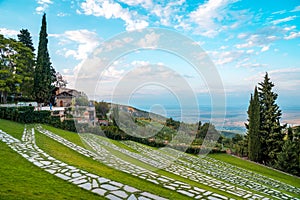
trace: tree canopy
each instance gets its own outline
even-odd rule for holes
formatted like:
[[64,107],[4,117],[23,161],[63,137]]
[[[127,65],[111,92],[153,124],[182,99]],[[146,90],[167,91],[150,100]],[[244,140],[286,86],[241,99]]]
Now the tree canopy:
[[[42,23],[40,32],[39,37],[39,42],[37,56],[35,72],[34,77],[34,92],[35,98],[38,103],[49,103],[50,101],[52,91],[54,88],[54,84],[56,80],[56,73],[51,63],[47,45],[48,45],[47,33],[46,26],[47,28],[46,21],[46,14],[44,14],[42,19]],[[52,104],[54,103],[53,101]]]
[[8,95],[10,94],[14,96],[18,95],[22,91],[29,91],[24,89],[32,83],[32,75],[34,55],[30,48],[26,47],[22,42],[19,42],[13,39],[8,39],[1,35],[0,36],[0,89],[1,103],[6,103]]

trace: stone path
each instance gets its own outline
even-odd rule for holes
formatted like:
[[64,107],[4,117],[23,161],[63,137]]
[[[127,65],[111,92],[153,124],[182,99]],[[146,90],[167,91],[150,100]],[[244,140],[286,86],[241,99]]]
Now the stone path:
[[4,132],[0,129],[0,140],[5,143],[11,148],[29,161],[35,165],[56,176],[64,180],[74,184],[82,188],[90,191],[97,194],[106,197],[107,199],[120,200],[118,199],[141,200],[166,200],[166,199],[150,193],[142,191],[133,187],[96,175],[67,164],[56,159],[47,154],[39,148],[37,146],[35,142],[34,129],[28,129],[25,127],[23,135],[21,141]]
[[[113,155],[102,146],[99,142],[105,140],[99,140],[99,137],[91,134],[81,134],[81,137],[85,143],[94,149],[97,153],[92,152],[81,147],[55,134],[50,131],[44,129],[40,126],[36,126],[37,130],[42,133],[49,137],[74,150],[82,154],[92,158],[98,161],[116,169],[140,178],[163,187],[177,192],[187,196],[196,199],[215,199],[213,200],[229,199],[222,195],[205,190],[201,188],[192,186],[186,183],[179,181],[173,179],[156,173],[133,164],[125,161]],[[254,195],[250,195],[251,197]]]
[[[175,159],[171,155],[179,154],[170,148],[168,152],[160,152],[140,144],[130,141],[123,142],[124,144],[141,153],[141,154],[129,151],[91,134],[81,134],[81,136],[86,143],[94,149],[97,153],[92,152],[70,142],[61,137],[39,127],[39,130],[50,137],[83,154],[114,168],[162,186],[171,190],[174,190],[187,196],[197,198],[215,197],[217,199],[226,199],[221,195],[211,193],[200,188],[192,188],[190,185],[183,183],[177,181],[142,168],[127,162],[111,154],[104,147],[116,150],[136,159],[141,161],[154,167],[161,168],[168,166],[164,170],[183,177],[209,186],[244,198],[269,199],[262,196],[232,185],[230,183],[251,189],[268,195],[278,199],[298,199],[272,188],[277,188],[298,194],[299,189],[289,185],[249,171],[226,163],[220,162],[211,158],[200,158],[186,154],[181,154],[181,158],[170,164],[170,161]],[[213,177],[227,181],[225,182],[212,178]],[[199,189],[204,192],[194,193]],[[100,153],[101,157],[98,156]]]
[[[168,155],[163,155],[157,156],[154,151],[150,148],[140,144],[134,142],[128,141],[123,144],[130,143],[136,146],[135,147],[129,146],[132,148],[140,152],[147,152],[147,154],[141,155],[127,150],[119,147],[111,143],[99,138],[98,136],[90,134],[91,135],[85,134],[80,136],[85,140],[89,140],[90,142],[97,143],[94,145],[102,148],[106,146],[113,149],[121,152],[138,160],[142,161],[155,167],[168,166],[164,170],[172,173],[179,176],[204,184],[216,189],[227,192],[240,197],[258,199],[269,199],[262,196],[243,189],[235,186],[213,178],[199,172],[180,165],[175,163],[170,163],[169,160],[174,160],[174,158],[167,159],[163,158]],[[177,184],[170,184],[164,187],[172,190],[176,190]],[[186,194],[193,197],[193,194],[188,194],[189,190]],[[102,149],[102,156],[104,153]],[[153,159],[154,156],[157,159]],[[154,154],[150,154],[154,152]]]
[[[205,174],[224,180],[228,182],[248,188],[268,195],[278,199],[297,199],[287,194],[282,192],[275,189],[269,188],[272,187],[279,188],[293,193],[298,194],[300,189],[292,186],[258,174],[237,167],[208,157],[202,158],[197,157],[186,154],[181,154],[181,158],[176,160],[170,155],[176,155],[179,153],[174,150],[169,148],[166,150],[170,152],[161,152],[131,141],[126,141],[122,144],[124,144],[133,149],[141,153],[145,156],[150,157],[154,160],[148,164],[154,163],[155,161],[169,163],[169,160],[174,160],[174,163],[170,164],[168,168],[165,168],[166,171],[171,171],[182,175],[193,180],[198,180],[199,174],[195,174],[195,173],[192,169]],[[247,193],[244,197],[250,197]],[[228,192],[232,191],[226,190]]]

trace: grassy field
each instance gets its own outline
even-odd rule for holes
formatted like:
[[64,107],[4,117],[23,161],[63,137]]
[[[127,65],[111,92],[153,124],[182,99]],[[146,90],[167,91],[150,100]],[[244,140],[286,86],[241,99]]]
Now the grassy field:
[[40,133],[36,131],[36,142],[39,147],[46,152],[57,159],[67,163],[76,167],[107,178],[120,182],[124,184],[132,185],[137,188],[146,191],[153,193],[155,190],[155,193],[168,198],[173,199],[189,199],[187,197],[173,191],[169,190],[135,177],[126,173],[121,172],[113,169],[80,154],[70,149]]
[[[12,150],[5,144],[0,141],[0,199],[97,199],[103,198],[60,179],[50,174],[35,166]],[[122,172],[102,164],[90,158],[86,157],[71,149],[36,131],[36,144],[44,151],[57,159],[76,167],[107,178],[120,182],[124,184],[131,185],[141,190],[151,192],[170,199],[189,199],[188,197],[136,177]],[[294,177],[248,161],[225,154],[211,154],[210,157],[223,161],[248,170],[261,174],[300,188],[300,178]],[[111,153],[127,161],[150,170],[154,170],[154,172],[189,184],[195,186],[233,198],[239,199],[237,196],[215,189],[197,182],[192,181],[165,171],[156,169],[147,164],[123,154],[114,149],[106,147]],[[8,133],[17,139],[21,139],[25,125],[5,120],[0,120],[0,129]],[[41,125],[46,129],[76,144],[86,148],[80,137],[77,133],[66,131],[49,126]],[[137,151],[117,141],[102,137],[101,139],[109,141],[122,148],[135,152]],[[35,125],[27,125],[29,129]]]
[[231,164],[248,170],[264,175],[279,181],[292,185],[296,187],[300,187],[300,178],[274,170],[270,168],[242,159],[231,155],[225,154],[209,154],[208,156]]
[[21,140],[24,129],[24,124],[17,123],[12,121],[0,119],[0,130],[2,130],[7,133],[8,133],[17,139]]
[[104,199],[97,195],[82,189],[59,178],[48,173],[29,162],[11,149],[4,143],[0,141],[0,199],[4,199],[6,200],[10,199],[14,200],[19,199]]
[[[277,171],[242,159],[230,155],[224,154],[210,154],[209,156],[213,158],[221,160],[248,170],[256,172],[261,174],[297,187],[300,187],[300,179]],[[185,182],[195,186],[201,187],[201,188],[221,193],[225,195],[230,197],[237,198],[237,197],[227,193],[227,194],[223,192],[213,188],[207,186],[197,182],[192,181],[162,170],[156,170],[153,167],[121,153],[113,149],[108,148],[109,152],[123,159],[134,164],[150,170],[155,170],[155,172],[159,174],[167,176],[171,178]],[[71,132],[65,131],[55,128],[48,126],[43,125],[44,128],[53,132],[81,146],[86,147],[82,142],[78,134]],[[103,137],[101,139],[108,141],[122,148],[126,147],[130,151],[136,151],[117,141],[113,140]]]

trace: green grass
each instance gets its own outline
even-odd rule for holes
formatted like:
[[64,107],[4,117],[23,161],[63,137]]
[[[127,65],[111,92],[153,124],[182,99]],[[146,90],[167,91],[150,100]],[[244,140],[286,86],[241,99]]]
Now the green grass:
[[12,200],[19,199],[61,199],[104,199],[97,195],[82,189],[57,177],[42,170],[31,163],[11,149],[4,143],[0,141],[0,199],[7,199],[5,200],[14,199]]
[[79,133],[76,133],[60,129],[50,126],[46,125],[45,125],[41,125],[44,129],[48,130],[66,139],[73,142],[74,143],[80,146],[85,147],[85,146],[82,141],[79,135],[77,134]]
[[[16,153],[4,144],[0,142],[0,199],[90,199],[101,198],[101,197],[62,180],[38,168]],[[104,177],[126,184],[131,185],[141,190],[153,193],[172,199],[189,199],[188,197],[154,184],[131,175],[111,168],[92,159],[84,156],[40,133],[36,130],[36,143],[44,151],[57,159],[79,168]],[[300,188],[300,179],[245,160],[241,159],[225,154],[212,154],[208,156],[234,165],[266,176]],[[147,164],[123,154],[108,147],[107,148],[111,153],[127,161],[150,170],[155,170],[154,172],[192,185],[197,186],[210,191],[219,193],[231,198],[240,199],[233,195],[184,178],[162,170],[158,170]],[[25,125],[0,119],[0,129],[16,138],[21,139]],[[67,131],[59,129],[46,125],[42,125],[42,127],[82,147],[87,148],[77,133]],[[118,141],[112,140],[101,136],[101,139],[106,140],[122,148],[135,152],[136,151]],[[28,128],[33,127],[33,125],[28,125]],[[10,178],[4,179],[1,177],[8,177]]]
[[260,165],[254,163],[228,154],[209,154],[208,156],[225,162],[242,168],[248,170],[255,172],[282,182],[292,185],[296,187],[300,187],[300,178],[298,177],[292,176],[267,167]]
[[21,140],[23,134],[24,128],[25,125],[23,124],[17,123],[12,121],[1,119],[0,120],[0,130],[4,131],[4,132],[8,133],[17,139]]
[[[105,166],[98,162],[85,157],[64,146],[56,142],[51,139],[51,143],[50,143],[46,141],[48,137],[41,134],[36,133],[36,140],[37,144],[43,148],[50,144],[52,146],[45,149],[48,154],[51,150],[51,156],[53,152],[55,154],[58,152],[65,152],[66,155],[61,155],[60,160],[66,160],[65,157],[69,155],[73,152],[79,155],[75,160],[69,163],[80,168],[84,167],[84,168],[92,171],[97,174],[104,176],[104,177],[110,174],[114,174],[116,172],[111,171],[112,169]],[[154,172],[174,179],[180,181],[190,184],[190,185],[198,187],[230,197],[237,199],[240,199],[236,196],[225,192],[191,180],[182,177],[163,170],[160,170],[140,161],[133,158],[113,149],[105,147],[107,150],[118,157],[126,161],[149,170],[154,171]],[[77,140],[76,136],[67,136],[70,134],[79,136],[72,132],[68,132],[64,131],[60,132],[60,129],[56,129],[54,133],[59,133],[57,134],[66,139],[69,138],[69,141],[74,142]],[[147,182],[132,176],[135,179],[140,180],[137,182],[135,180],[127,182],[124,184],[130,184],[134,183],[134,185],[141,185],[138,183],[142,181],[142,185],[146,183],[145,188],[149,188],[149,185],[154,185],[154,184]],[[114,180],[118,181],[126,179],[129,175],[125,173],[116,171],[122,175],[116,175]],[[148,192],[154,192],[154,190],[156,194],[162,194],[154,188]],[[117,141],[113,142],[118,146],[125,145]],[[99,136],[97,136],[101,139],[109,141],[114,141],[112,140]],[[88,163],[92,161],[93,168]],[[48,127],[43,125],[44,128],[50,130]],[[62,151],[57,149],[63,147]],[[44,141],[39,141],[42,137]],[[85,162],[82,160],[86,160],[84,166],[82,164]],[[76,160],[80,157],[83,157],[79,160]],[[51,126],[51,131],[54,130]],[[57,143],[55,146],[52,143]],[[75,138],[75,141],[71,140]],[[113,179],[111,175],[110,178]],[[55,157],[57,155],[53,155]],[[76,164],[80,163],[80,165]]]
[[180,194],[176,192],[163,188],[159,186],[133,176],[114,169],[100,163],[90,158],[84,156],[66,147],[59,143],[36,131],[36,142],[39,147],[46,152],[57,159],[67,163],[76,167],[107,178],[126,184],[133,186],[141,190],[146,191],[153,193],[172,199],[189,199],[188,197]]

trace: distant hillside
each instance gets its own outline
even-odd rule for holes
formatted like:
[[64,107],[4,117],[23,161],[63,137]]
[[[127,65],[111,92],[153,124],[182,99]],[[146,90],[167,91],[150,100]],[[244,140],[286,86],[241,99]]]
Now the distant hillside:
[[240,134],[239,133],[232,131],[220,131],[221,135],[224,137],[229,138],[233,138],[236,134]]

